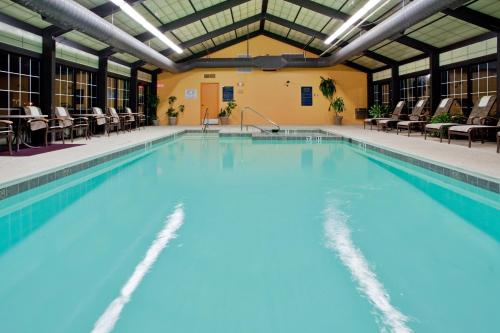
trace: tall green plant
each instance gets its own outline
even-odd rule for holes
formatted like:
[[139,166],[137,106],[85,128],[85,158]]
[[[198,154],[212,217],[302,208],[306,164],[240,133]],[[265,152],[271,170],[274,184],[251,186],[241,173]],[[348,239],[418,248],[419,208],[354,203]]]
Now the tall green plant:
[[331,78],[325,78],[321,76],[321,81],[319,87],[320,90],[322,94],[329,102],[329,111],[331,110],[332,106],[333,97],[336,91],[336,86],[335,81]]
[[331,107],[335,112],[336,116],[339,116],[345,109],[345,103],[342,97],[336,97],[331,103]]
[[233,101],[229,101],[226,106],[225,108],[221,108],[218,116],[221,117],[230,117],[232,113],[232,112],[237,106],[237,104]]
[[388,112],[388,107],[384,105],[376,104],[375,104],[371,106],[368,112],[372,118],[380,118],[385,116]]
[[174,106],[176,101],[177,101],[177,97],[175,96],[170,96],[168,99],[168,104],[169,106],[166,113],[170,117],[178,117],[179,113],[183,113],[185,109],[185,106],[183,105],[179,105],[177,108]]

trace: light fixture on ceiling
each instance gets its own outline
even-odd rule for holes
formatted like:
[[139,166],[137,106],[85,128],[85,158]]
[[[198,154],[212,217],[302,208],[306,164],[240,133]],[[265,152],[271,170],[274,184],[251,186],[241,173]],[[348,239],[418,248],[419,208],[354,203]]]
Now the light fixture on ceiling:
[[324,41],[325,44],[329,44],[336,39],[346,31],[357,22],[371,10],[379,3],[383,0],[369,0],[364,6],[353,15],[338,29],[330,36]]
[[123,0],[109,0],[120,8],[124,12],[156,37],[161,41],[171,48],[177,53],[182,54],[183,50],[150,23],[140,14],[126,2]]

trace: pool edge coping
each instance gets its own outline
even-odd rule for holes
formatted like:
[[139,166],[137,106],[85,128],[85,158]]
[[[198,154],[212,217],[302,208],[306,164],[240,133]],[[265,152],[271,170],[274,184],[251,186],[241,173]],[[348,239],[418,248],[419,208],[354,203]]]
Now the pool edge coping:
[[[199,129],[182,129],[177,132],[166,134],[157,138],[150,139],[127,146],[121,147],[110,151],[69,163],[38,173],[16,179],[0,184],[0,201],[15,195],[38,187],[59,179],[76,173],[140,150],[149,150],[155,145],[162,144],[187,134],[194,133],[205,133]],[[341,141],[357,145],[363,149],[368,149],[439,174],[465,183],[495,193],[500,193],[500,181],[495,178],[454,167],[446,164],[413,155],[408,153],[367,142],[356,138],[322,129],[318,129],[318,131],[337,135],[338,137],[334,140],[325,140],[326,142]],[[231,132],[223,133],[219,129],[215,130],[211,130],[207,133],[218,133],[220,137],[252,137],[252,133],[243,133]],[[287,140],[286,138],[270,138],[270,141]]]

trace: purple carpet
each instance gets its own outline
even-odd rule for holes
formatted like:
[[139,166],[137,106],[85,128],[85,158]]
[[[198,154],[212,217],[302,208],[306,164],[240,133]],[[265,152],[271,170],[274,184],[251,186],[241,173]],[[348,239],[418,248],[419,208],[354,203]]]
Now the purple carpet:
[[[15,151],[15,147],[13,147],[13,157],[25,157],[37,155],[54,151],[80,146],[84,144],[51,144],[46,147],[34,148],[22,148],[17,152]],[[5,150],[0,152],[0,156],[10,156],[8,150],[6,152]]]

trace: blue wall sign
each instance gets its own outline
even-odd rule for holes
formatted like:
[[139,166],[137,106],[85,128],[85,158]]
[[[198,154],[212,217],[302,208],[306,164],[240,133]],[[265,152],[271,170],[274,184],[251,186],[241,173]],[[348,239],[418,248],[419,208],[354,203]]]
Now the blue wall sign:
[[313,91],[312,87],[301,87],[301,105],[304,106],[312,106],[313,104]]
[[225,102],[234,101],[234,87],[232,86],[224,86],[223,89],[223,101]]

